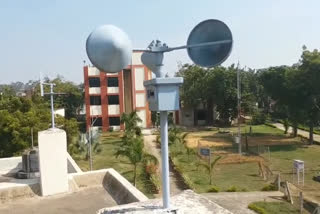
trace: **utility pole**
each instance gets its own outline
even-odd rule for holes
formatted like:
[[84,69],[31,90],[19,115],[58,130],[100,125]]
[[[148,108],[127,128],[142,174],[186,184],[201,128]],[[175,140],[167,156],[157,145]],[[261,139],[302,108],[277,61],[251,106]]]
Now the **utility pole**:
[[240,64],[238,61],[237,70],[237,105],[238,113],[237,117],[238,127],[238,145],[238,151],[240,155],[242,154],[242,150],[241,135],[241,129],[240,125],[241,113],[241,104],[240,83]]

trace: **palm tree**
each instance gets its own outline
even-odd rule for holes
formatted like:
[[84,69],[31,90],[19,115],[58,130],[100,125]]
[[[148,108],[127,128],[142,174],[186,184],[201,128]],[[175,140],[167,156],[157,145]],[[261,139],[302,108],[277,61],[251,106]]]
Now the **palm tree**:
[[138,124],[143,121],[139,118],[139,117],[136,111],[134,111],[130,113],[123,113],[121,117],[121,123],[124,123],[125,127],[125,137],[127,138],[131,138],[137,136],[141,136],[141,129],[139,125]]
[[138,138],[133,138],[130,142],[119,147],[118,148],[115,154],[117,156],[115,157],[123,156],[128,158],[130,162],[134,167],[133,171],[134,175],[133,182],[134,182],[134,186],[136,186],[137,176],[137,168],[140,163],[147,162],[154,162],[152,163],[158,164],[157,158],[149,154],[145,153],[143,149],[144,147],[143,141],[141,137],[136,137]]
[[217,157],[213,162],[209,163],[199,163],[199,166],[201,166],[205,168],[208,172],[209,173],[210,185],[212,184],[212,176],[213,170],[216,164],[221,158],[221,156],[217,156]]
[[187,141],[186,138],[188,134],[189,133],[184,133],[181,137],[180,142],[181,140],[181,142],[185,147],[187,151],[188,161],[189,163],[189,157],[190,155],[193,151],[193,149],[188,147],[187,145]]

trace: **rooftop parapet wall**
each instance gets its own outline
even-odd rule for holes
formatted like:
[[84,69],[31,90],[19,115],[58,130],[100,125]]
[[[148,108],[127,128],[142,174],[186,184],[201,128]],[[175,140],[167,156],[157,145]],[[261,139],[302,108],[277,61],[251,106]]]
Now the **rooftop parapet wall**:
[[78,173],[69,175],[69,181],[72,179],[77,186],[72,188],[80,188],[98,186],[102,185],[109,193],[118,204],[123,204],[135,202],[140,202],[148,200],[148,198],[123,177],[119,173],[113,169],[105,169],[101,170],[97,170],[95,171]]

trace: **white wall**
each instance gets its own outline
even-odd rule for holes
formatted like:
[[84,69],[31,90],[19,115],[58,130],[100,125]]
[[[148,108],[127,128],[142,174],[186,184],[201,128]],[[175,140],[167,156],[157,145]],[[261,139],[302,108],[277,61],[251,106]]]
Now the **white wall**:
[[100,71],[95,67],[90,67],[89,65],[88,70],[88,76],[100,75]]
[[144,128],[146,128],[146,110],[139,110],[138,109],[137,114],[142,121],[142,123],[141,121],[138,125]]
[[181,108],[180,113],[180,124],[186,126],[193,126],[194,124],[194,112],[192,108],[188,108],[184,107],[185,108]]
[[114,131],[119,131],[120,130],[120,126],[109,126],[112,127]]
[[107,87],[107,93],[119,93],[119,87]]
[[132,55],[132,65],[141,65],[144,63],[141,62],[141,58],[142,52],[133,52]]
[[19,157],[3,158],[0,159],[0,175],[6,174],[9,173],[15,173],[22,169],[22,158],[20,155]]
[[55,128],[56,129],[49,129],[44,131],[38,132],[39,156],[39,165],[41,177],[40,176],[41,184],[41,191],[43,196],[53,195],[66,192],[69,190],[68,180],[67,157],[67,145],[66,132],[63,130]]
[[101,88],[99,87],[89,87],[89,94],[101,94]]
[[144,90],[145,88],[143,84],[143,82],[145,78],[144,68],[135,68],[135,89],[138,90]]
[[94,105],[90,106],[90,115],[102,115],[102,112],[101,105]]
[[54,111],[54,113],[55,115],[59,115],[63,117],[65,117],[65,110],[63,107],[62,109],[58,109]]
[[120,105],[108,105],[108,114],[111,115],[115,115],[120,114]]
[[143,93],[137,93],[136,96],[136,107],[145,107],[146,101],[145,96],[147,96]]

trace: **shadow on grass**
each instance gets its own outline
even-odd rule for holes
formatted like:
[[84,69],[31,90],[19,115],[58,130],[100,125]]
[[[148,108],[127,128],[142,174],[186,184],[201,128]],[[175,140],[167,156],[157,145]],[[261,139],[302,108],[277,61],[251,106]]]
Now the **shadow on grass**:
[[302,145],[271,145],[273,146],[269,146],[270,150],[270,152],[287,152],[294,151],[300,148],[303,148]]

